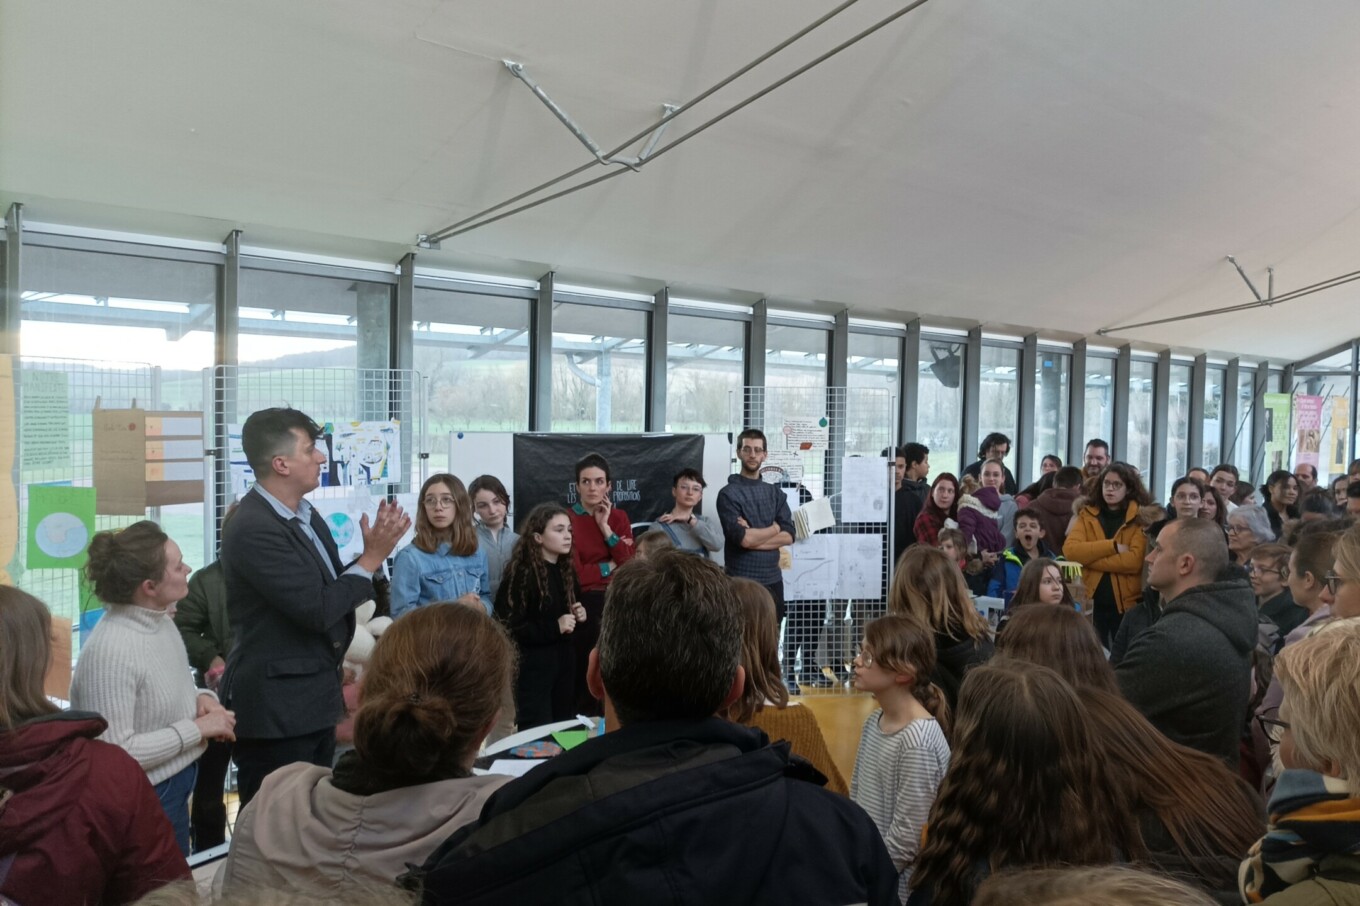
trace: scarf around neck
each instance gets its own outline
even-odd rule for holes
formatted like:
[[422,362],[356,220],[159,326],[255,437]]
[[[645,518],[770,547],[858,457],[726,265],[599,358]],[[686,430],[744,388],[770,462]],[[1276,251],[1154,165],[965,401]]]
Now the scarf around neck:
[[1360,799],[1351,795],[1345,780],[1306,770],[1287,769],[1280,775],[1269,804],[1269,820],[1266,835],[1251,848],[1239,871],[1239,885],[1246,902],[1257,903],[1278,892],[1312,877],[1323,858],[1330,855],[1360,855]]

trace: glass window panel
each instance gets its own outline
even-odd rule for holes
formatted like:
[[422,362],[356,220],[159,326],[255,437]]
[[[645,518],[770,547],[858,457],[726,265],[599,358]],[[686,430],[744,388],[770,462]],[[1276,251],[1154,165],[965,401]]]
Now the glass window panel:
[[766,386],[801,387],[827,387],[827,363],[831,333],[828,329],[777,325],[768,325],[767,330],[766,373]]
[[1014,473],[1019,402],[1017,377],[1020,365],[1020,350],[984,345],[981,351],[981,375],[978,435],[980,440],[989,433],[998,432],[1005,434],[1012,442],[1004,462]]
[[644,428],[646,380],[645,341],[648,325],[648,312],[574,303],[556,303],[554,307],[552,363],[552,430],[560,432],[641,432]]
[[915,437],[906,437],[924,444],[931,450],[931,476],[948,471],[958,477],[963,466],[972,461],[971,455],[966,463],[961,460],[963,399],[962,381],[966,352],[963,342],[945,338],[934,339],[923,336],[920,341],[918,391],[918,420]]
[[[1071,355],[1051,352],[1040,349],[1036,366],[1035,423],[1032,459],[1034,474],[1027,478],[1033,480],[1041,475],[1040,465],[1044,456],[1052,454],[1066,462],[1068,439],[1068,426],[1070,402],[1070,377]],[[1025,478],[1017,476],[1024,483]]]
[[1122,453],[1115,451],[1116,457],[1138,468],[1142,474],[1146,485],[1150,479],[1150,472],[1152,457],[1152,423],[1155,386],[1155,362],[1134,359],[1131,364],[1130,375],[1128,425],[1128,449]]
[[415,371],[427,382],[427,438],[422,448],[430,453],[429,469],[431,473],[448,470],[448,434],[459,431],[523,431],[528,429],[529,391],[529,300],[416,287],[413,296],[413,359]]
[[666,396],[667,430],[679,432],[727,432],[730,426],[730,415],[735,401],[740,402],[744,377],[744,351],[747,326],[743,321],[670,313],[667,324],[667,375]]
[[1242,480],[1249,480],[1253,440],[1252,435],[1251,414],[1254,391],[1255,369],[1244,368],[1239,371],[1233,417],[1235,427],[1233,433],[1234,440],[1231,452],[1231,460],[1240,470]]
[[1208,367],[1206,373],[1203,419],[1203,455],[1201,465],[1210,469],[1221,462],[1221,431],[1224,397],[1224,385],[1226,378],[1226,372],[1224,368]]
[[1185,474],[1189,467],[1187,452],[1189,429],[1190,389],[1192,365],[1172,363],[1170,367],[1170,382],[1168,402],[1168,430],[1166,456],[1165,482],[1161,492],[1161,500],[1169,500],[1171,482]]
[[[393,286],[357,280],[242,268],[239,286],[239,323],[238,360],[240,364],[287,368],[332,368],[387,367],[387,329]],[[312,402],[301,398],[289,401],[306,412]],[[361,307],[372,330],[359,331]],[[366,345],[363,356],[358,348],[361,335]]]
[[899,396],[901,358],[904,341],[903,337],[851,332],[848,337],[847,387],[851,388],[846,397],[846,449],[847,453],[878,454],[884,447],[897,444],[902,435],[894,432]]
[[[203,370],[213,366],[217,266],[128,254],[70,250],[31,245],[25,249],[22,274],[20,340],[23,356],[15,379],[21,394],[25,373],[61,371],[65,398],[65,449],[49,460],[26,455],[22,439],[19,451],[20,525],[27,516],[29,484],[64,481],[79,487],[93,486],[93,409],[97,397],[103,407],[181,410],[211,415],[212,400],[205,396]],[[43,599],[56,615],[75,620],[79,609],[75,570],[26,568],[26,552],[22,546],[8,568],[17,585]],[[146,510],[182,548],[187,562],[196,569],[215,558],[206,540],[204,504],[196,501]],[[97,531],[125,526],[139,517],[99,515],[94,523]]]
[[[1088,440],[1099,438],[1111,444],[1113,433],[1113,384],[1115,360],[1110,358],[1088,357],[1086,362],[1083,447]],[[1073,463],[1079,467],[1083,464]]]

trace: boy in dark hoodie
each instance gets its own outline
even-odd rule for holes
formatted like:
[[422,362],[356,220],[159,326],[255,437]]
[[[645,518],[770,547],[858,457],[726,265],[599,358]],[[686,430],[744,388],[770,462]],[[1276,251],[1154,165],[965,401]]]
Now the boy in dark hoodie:
[[1025,564],[1034,558],[1045,557],[1060,560],[1061,556],[1053,552],[1044,542],[1046,533],[1039,513],[1030,506],[1017,511],[1013,518],[1013,529],[1015,540],[1004,552],[994,568],[991,579],[987,587],[987,596],[1003,599],[1007,607],[1018,586],[1019,576]]
[[1048,546],[1057,550],[1062,550],[1066,537],[1067,528],[1073,517],[1073,504],[1081,494],[1082,474],[1080,468],[1069,466],[1060,469],[1055,473],[1053,486],[1043,492],[1030,503],[1029,507],[1038,512]]

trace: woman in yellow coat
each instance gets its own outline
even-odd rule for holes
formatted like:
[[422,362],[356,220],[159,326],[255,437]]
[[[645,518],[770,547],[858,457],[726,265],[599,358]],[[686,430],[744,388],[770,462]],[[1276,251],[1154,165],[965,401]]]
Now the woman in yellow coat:
[[1114,462],[1103,468],[1095,484],[1096,495],[1079,509],[1063,547],[1063,557],[1083,565],[1083,582],[1093,601],[1094,625],[1102,643],[1108,650],[1117,632],[1124,613],[1139,602],[1142,591],[1142,574],[1148,541],[1137,519],[1140,507],[1149,504],[1149,498],[1137,473],[1126,463]]

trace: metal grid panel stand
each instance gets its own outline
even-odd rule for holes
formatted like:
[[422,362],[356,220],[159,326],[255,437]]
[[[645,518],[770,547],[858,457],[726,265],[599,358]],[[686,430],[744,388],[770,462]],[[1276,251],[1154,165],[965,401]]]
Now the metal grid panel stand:
[[[146,363],[100,362],[70,359],[23,357],[15,363],[16,421],[21,421],[24,404],[24,374],[40,371],[64,374],[68,397],[68,423],[69,463],[34,466],[25,461],[22,426],[16,439],[18,467],[19,546],[11,572],[18,586],[43,600],[55,616],[64,617],[79,625],[79,581],[76,569],[27,569],[27,532],[30,484],[67,483],[77,487],[93,487],[93,410],[97,402],[104,409],[132,408],[155,408],[160,405],[159,370]],[[142,518],[135,516],[96,516],[96,531],[125,527]]]
[[[251,412],[272,407],[298,408],[319,423],[350,420],[373,421],[400,420],[400,480],[370,485],[372,497],[414,493],[427,476],[424,383],[413,370],[326,368],[276,368],[261,366],[218,366],[205,374],[213,407],[212,423],[216,511],[208,528],[214,539],[223,514],[240,489],[233,486],[229,453],[230,433],[237,432]],[[341,499],[354,493],[349,487],[322,487],[308,496],[313,500]]]
[[[889,390],[876,388],[747,387],[732,403],[732,437],[748,426],[761,429],[770,441],[767,468],[784,465],[792,472],[783,484],[797,493],[801,504],[827,496],[837,523],[792,545],[793,569],[784,572],[786,612],[780,658],[785,676],[826,685],[825,667],[844,680],[866,622],[885,612],[891,569],[890,558],[894,509],[892,453],[884,463],[882,451],[894,445],[896,398]],[[825,440],[802,450],[785,428],[796,422],[826,418]]]

